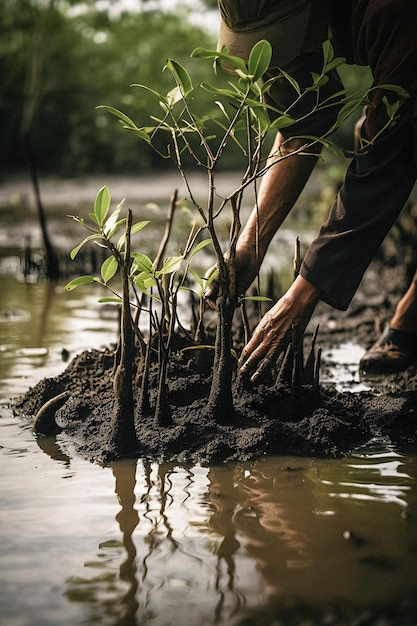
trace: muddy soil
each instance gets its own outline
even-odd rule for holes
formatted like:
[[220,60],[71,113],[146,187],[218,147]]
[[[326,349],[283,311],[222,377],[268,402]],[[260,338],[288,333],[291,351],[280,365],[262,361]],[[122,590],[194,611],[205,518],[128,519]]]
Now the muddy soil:
[[[104,463],[128,455],[152,460],[207,464],[255,459],[266,454],[291,454],[307,456],[334,456],[341,455],[380,436],[388,436],[393,441],[407,445],[417,440],[417,364],[401,374],[386,376],[374,382],[367,380],[370,390],[358,392],[340,392],[332,385],[302,385],[295,390],[282,382],[274,387],[265,385],[253,388],[235,383],[234,396],[235,413],[212,418],[206,411],[211,373],[211,363],[198,361],[181,350],[174,351],[170,364],[169,381],[169,400],[172,422],[170,426],[158,426],[153,414],[159,370],[153,368],[149,396],[151,411],[146,415],[135,415],[136,440],[128,443],[122,453],[112,442],[112,419],[114,407],[113,384],[114,346],[102,351],[87,350],[77,356],[60,376],[42,380],[14,403],[15,412],[32,420],[43,406],[42,415],[38,422],[37,437],[56,436],[64,448],[93,462]],[[323,348],[334,347],[351,338],[366,348],[372,344],[390,316],[396,301],[404,289],[404,277],[402,267],[379,267],[377,262],[368,272],[348,312],[338,312],[323,304],[319,306],[305,335],[304,344],[307,352],[315,327],[319,324],[317,344]],[[322,370],[330,365],[323,362]]]

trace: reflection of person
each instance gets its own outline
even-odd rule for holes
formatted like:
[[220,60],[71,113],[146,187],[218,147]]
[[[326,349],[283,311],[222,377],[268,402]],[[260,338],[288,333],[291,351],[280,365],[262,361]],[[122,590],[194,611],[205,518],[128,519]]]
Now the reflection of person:
[[[241,355],[241,371],[256,380],[278,355],[294,323],[304,332],[319,299],[341,310],[347,309],[365,271],[408,198],[416,179],[417,117],[415,102],[417,87],[417,44],[415,32],[417,21],[417,3],[411,0],[218,0],[222,19],[219,44],[225,46],[228,53],[246,59],[253,45],[261,39],[269,40],[273,49],[272,63],[266,77],[277,75],[280,66],[304,88],[311,84],[311,74],[322,68],[321,45],[331,31],[338,54],[359,65],[369,65],[375,85],[399,85],[412,96],[401,101],[393,123],[389,123],[386,104],[399,98],[399,94],[382,88],[372,90],[361,131],[360,146],[348,169],[345,179],[326,221],[307,252],[297,278],[287,292],[262,319]],[[298,155],[280,161],[271,167],[262,180],[257,204],[240,236],[236,250],[237,289],[243,293],[255,278],[271,240],[300,194],[314,166],[319,148],[310,148],[310,155]],[[405,369],[417,356],[417,272],[409,289],[397,306],[389,325],[377,343],[362,358],[360,368],[369,372],[383,372]],[[270,158],[280,149],[282,154],[300,147],[303,142],[299,139],[287,140],[296,135],[323,135],[331,126],[337,114],[337,93],[342,87],[337,73],[333,71],[321,92],[322,100],[333,96],[334,106],[327,107],[319,114],[307,115],[312,108],[308,98],[302,98],[290,112],[299,121],[277,136]],[[278,109],[285,110],[295,100],[295,93],[286,78],[276,81],[265,98]],[[214,287],[207,297],[214,297]]]

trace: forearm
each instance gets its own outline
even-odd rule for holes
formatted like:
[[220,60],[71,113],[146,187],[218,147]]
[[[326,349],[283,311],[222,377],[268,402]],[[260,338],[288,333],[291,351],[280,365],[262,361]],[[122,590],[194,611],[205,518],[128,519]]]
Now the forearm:
[[[238,249],[257,251],[261,262],[273,237],[293,207],[304,187],[317,161],[317,157],[320,151],[320,146],[315,146],[301,154],[288,155],[304,145],[306,141],[298,140],[292,140],[284,143],[283,137],[278,133],[268,159],[267,165],[274,163],[262,178],[255,206],[239,238]],[[280,157],[280,153],[289,156]]]

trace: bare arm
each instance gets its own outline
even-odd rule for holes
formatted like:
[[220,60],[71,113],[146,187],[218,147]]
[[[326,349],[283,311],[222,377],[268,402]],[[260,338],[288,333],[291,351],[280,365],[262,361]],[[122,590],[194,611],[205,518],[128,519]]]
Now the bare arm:
[[[236,250],[236,260],[237,294],[244,294],[257,275],[271,240],[293,207],[304,187],[317,161],[317,157],[321,149],[319,145],[311,147],[305,154],[295,154],[279,160],[279,155],[285,155],[300,149],[306,142],[298,139],[286,141],[278,132],[268,158],[267,165],[275,162],[262,178],[257,198],[257,203],[251,213],[245,226],[240,234]],[[217,290],[217,286],[214,281],[207,290],[205,296],[211,306],[214,306]],[[215,270],[214,266],[206,273],[207,277]]]

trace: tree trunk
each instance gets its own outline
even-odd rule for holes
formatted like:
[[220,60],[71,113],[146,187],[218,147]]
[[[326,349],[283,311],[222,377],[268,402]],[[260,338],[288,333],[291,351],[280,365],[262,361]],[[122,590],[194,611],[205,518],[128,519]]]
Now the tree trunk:
[[134,336],[130,308],[129,288],[130,252],[130,232],[132,221],[132,215],[129,211],[126,229],[126,239],[124,259],[120,261],[122,286],[123,291],[120,342],[121,340],[120,361],[116,369],[113,383],[115,398],[113,413],[113,437],[117,450],[121,454],[129,454],[137,450],[137,440],[134,422],[133,382],[132,378],[134,353]]
[[233,399],[232,394],[232,383],[233,369],[231,331],[234,307],[230,300],[220,295],[217,300],[218,317],[217,322],[214,363],[211,387],[206,412],[219,423],[227,422],[229,417],[234,413]]

